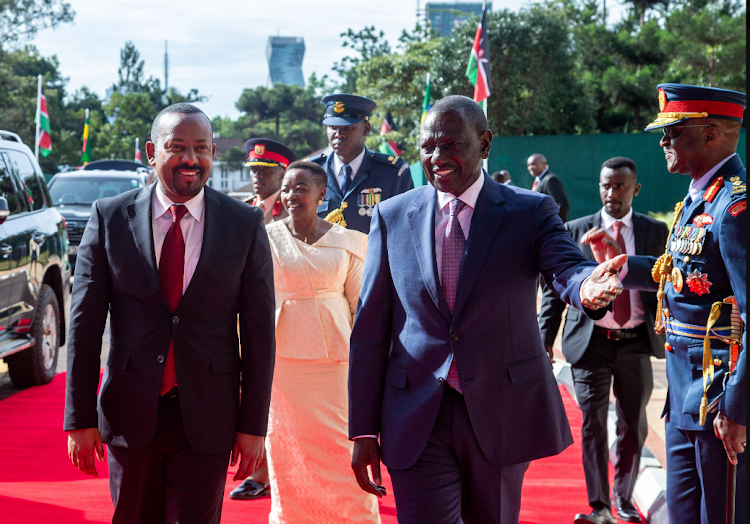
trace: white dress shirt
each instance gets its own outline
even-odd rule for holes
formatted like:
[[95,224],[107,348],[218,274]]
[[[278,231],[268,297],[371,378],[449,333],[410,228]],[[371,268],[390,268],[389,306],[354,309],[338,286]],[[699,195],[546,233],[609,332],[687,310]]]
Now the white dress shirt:
[[702,198],[702,192],[710,180],[719,169],[737,153],[733,153],[718,163],[698,180],[692,180],[690,184],[688,194],[694,203],[698,198]]
[[454,194],[437,191],[437,198],[435,222],[435,252],[438,274],[442,283],[442,250],[443,240],[446,236],[447,227],[450,220],[450,209],[449,202],[455,198],[458,198],[467,205],[458,213],[458,219],[465,238],[468,239],[471,222],[478,197],[484,183],[484,175],[482,173],[477,180],[458,197],[455,197]]
[[[183,286],[183,295],[186,290],[195,271],[201,252],[205,222],[202,220],[205,208],[204,189],[201,189],[200,193],[184,204],[188,211],[182,218],[180,223],[185,243],[185,252]],[[160,183],[153,189],[152,202],[152,229],[157,268],[160,263],[161,252],[164,240],[172,224],[172,215],[169,209],[174,203],[166,196],[160,188]]]
[[[594,325],[608,329],[632,329],[642,324],[645,320],[645,314],[639,291],[633,290],[624,290],[630,294],[630,301],[631,317],[625,325],[621,326],[614,320],[614,315],[612,311],[607,311],[604,317],[596,321]],[[614,239],[615,231],[613,224],[618,221],[624,225],[620,230],[622,236],[625,244],[625,251],[628,256],[636,255],[633,219],[633,210],[632,207],[622,219],[616,219],[607,214],[606,210],[602,208],[601,215],[601,222],[600,227]],[[628,271],[627,264],[621,268],[618,277],[621,281],[624,279]]]
[[[343,186],[345,178],[345,174],[343,168],[345,164],[334,152],[333,157],[333,172],[336,173],[336,178],[340,188],[343,190]],[[365,149],[364,147],[360,154],[356,157],[348,164],[352,170],[352,179],[357,173],[362,164],[365,154]]]

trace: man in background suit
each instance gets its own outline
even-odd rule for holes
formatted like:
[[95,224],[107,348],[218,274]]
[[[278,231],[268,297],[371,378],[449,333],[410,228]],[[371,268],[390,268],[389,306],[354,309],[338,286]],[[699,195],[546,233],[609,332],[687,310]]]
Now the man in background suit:
[[[359,485],[364,491],[382,496],[380,459],[388,466],[393,483],[399,522],[441,524],[509,523],[518,522],[523,477],[530,460],[561,453],[573,441],[556,381],[539,335],[536,319],[536,291],[540,271],[562,299],[598,319],[622,288],[616,275],[626,256],[601,266],[585,259],[564,228],[551,197],[495,183],[480,167],[490,150],[492,135],[481,107],[468,97],[450,96],[437,102],[426,116],[420,135],[421,164],[431,184],[378,204],[373,217],[358,310],[351,338],[349,386],[350,401],[349,418],[350,438],[355,439],[352,466]],[[374,483],[368,477],[367,466],[371,466]]]
[[[591,514],[575,516],[576,524],[592,523],[615,524],[616,520],[611,514],[608,476],[609,456],[607,421],[610,388],[613,377],[618,419],[614,492],[618,518],[630,522],[641,522],[639,514],[630,501],[639,468],[641,451],[648,432],[648,426],[645,409],[653,387],[653,379],[650,356],[664,358],[664,336],[653,332],[656,307],[655,293],[632,291],[621,294],[614,302],[613,310],[595,322],[574,309],[569,309],[563,329],[562,348],[566,361],[571,364],[577,399],[583,416],[582,438],[583,462]],[[603,209],[597,213],[568,222],[565,226],[577,243],[592,228],[602,228],[623,242],[623,252],[629,255],[658,255],[663,251],[668,233],[667,226],[662,222],[633,211],[631,203],[640,190],[635,162],[625,157],[614,157],[604,162],[601,169],[599,188]],[[551,290],[546,289],[540,314],[540,329],[543,342],[550,356],[565,305]],[[590,245],[578,243],[585,256],[593,261]],[[627,264],[619,274],[622,279],[627,273]]]
[[287,166],[296,160],[296,155],[286,146],[273,140],[264,138],[256,138],[246,141],[245,147],[248,157],[245,165],[250,168],[255,194],[244,201],[249,204],[261,208],[264,214],[264,224],[267,225],[274,221],[281,220],[289,215],[287,211],[282,204],[280,195],[281,185]]
[[[156,117],[146,151],[158,177],[158,183],[95,202],[80,246],[72,300],[68,353],[65,422],[71,461],[86,474],[97,476],[94,457],[104,460],[103,442],[107,444],[114,523],[219,523],[228,463],[240,465],[234,479],[245,479],[263,458],[275,352],[274,329],[274,297],[271,254],[261,211],[204,186],[211,173],[214,150],[210,121],[199,109],[187,103],[167,107]],[[111,349],[97,402],[102,332],[109,312]]]
[[537,153],[531,155],[527,161],[527,168],[531,176],[535,178],[534,182],[532,186],[532,190],[551,196],[557,203],[559,207],[559,215],[563,222],[567,221],[569,209],[569,202],[563,186],[559,178],[549,170],[545,156]]

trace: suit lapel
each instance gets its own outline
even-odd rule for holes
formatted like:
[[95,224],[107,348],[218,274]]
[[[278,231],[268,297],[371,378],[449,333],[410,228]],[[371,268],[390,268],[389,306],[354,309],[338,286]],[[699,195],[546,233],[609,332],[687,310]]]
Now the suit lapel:
[[201,279],[204,277],[215,257],[216,252],[221,240],[221,233],[224,227],[226,220],[226,214],[218,197],[215,190],[205,186],[204,200],[205,204],[204,217],[205,222],[200,257],[192,278],[186,290],[180,303],[181,306],[191,294],[195,293],[195,289],[199,286]]
[[439,281],[435,256],[435,224],[436,190],[430,186],[416,192],[416,197],[412,203],[413,207],[407,214],[410,226],[410,231],[414,244],[419,265],[426,288],[435,305],[443,316],[449,321],[451,317],[448,307],[443,295]]
[[500,188],[490,177],[483,173],[485,178],[484,185],[478,197],[475,210],[472,217],[470,230],[465,253],[461,266],[457,288],[456,300],[452,317],[456,318],[460,312],[477,278],[486,258],[487,254],[500,227],[505,210],[502,205],[505,201]]
[[136,195],[134,203],[127,207],[128,218],[130,227],[139,256],[149,283],[164,306],[169,309],[168,303],[162,292],[158,275],[153,238],[152,223],[152,194],[158,184],[154,183],[146,187]]
[[366,179],[368,178],[372,165],[371,158],[371,152],[365,148],[365,154],[360,168],[356,174],[355,174],[353,179],[344,198],[348,198],[351,193],[355,191],[360,184]]
[[647,231],[647,226],[645,220],[638,214],[634,212],[633,215],[634,237],[635,251],[635,255],[645,254]]

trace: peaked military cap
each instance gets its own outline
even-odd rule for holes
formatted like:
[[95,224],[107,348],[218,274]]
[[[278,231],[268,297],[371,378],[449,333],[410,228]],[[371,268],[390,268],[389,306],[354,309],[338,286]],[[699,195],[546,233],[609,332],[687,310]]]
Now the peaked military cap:
[[670,83],[657,84],[660,111],[655,121],[646,126],[645,131],[649,131],[673,125],[690,119],[701,118],[712,118],[727,119],[742,122],[743,118],[743,112],[746,106],[746,95],[740,92],[717,88]]
[[263,166],[276,167],[280,166],[286,169],[288,165],[296,160],[296,156],[293,151],[284,145],[274,140],[263,138],[256,138],[245,141],[245,149],[248,154],[248,159],[245,166]]
[[368,98],[356,95],[340,93],[324,96],[321,100],[326,107],[326,111],[322,123],[331,126],[347,126],[363,120],[368,121],[371,113],[377,107],[377,103]]

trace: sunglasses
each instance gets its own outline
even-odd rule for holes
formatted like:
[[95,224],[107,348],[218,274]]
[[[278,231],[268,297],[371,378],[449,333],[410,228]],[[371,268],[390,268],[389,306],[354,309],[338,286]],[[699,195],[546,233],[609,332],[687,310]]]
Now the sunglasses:
[[695,127],[714,127],[714,125],[710,125],[706,124],[707,125],[691,125],[677,126],[673,126],[662,128],[663,134],[664,137],[671,141],[673,139],[680,135],[683,132],[674,133],[674,129],[681,129]]

